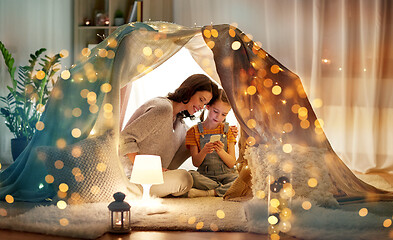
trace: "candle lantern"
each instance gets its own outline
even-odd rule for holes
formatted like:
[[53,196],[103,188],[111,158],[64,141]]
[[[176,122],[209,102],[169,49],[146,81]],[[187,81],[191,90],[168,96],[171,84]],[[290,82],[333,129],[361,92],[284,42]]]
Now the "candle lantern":
[[131,230],[131,217],[130,210],[131,206],[126,202],[124,202],[125,197],[125,193],[118,192],[113,195],[113,196],[115,200],[116,201],[114,201],[108,205],[109,211],[110,209],[111,228],[111,232],[116,233],[129,233]]

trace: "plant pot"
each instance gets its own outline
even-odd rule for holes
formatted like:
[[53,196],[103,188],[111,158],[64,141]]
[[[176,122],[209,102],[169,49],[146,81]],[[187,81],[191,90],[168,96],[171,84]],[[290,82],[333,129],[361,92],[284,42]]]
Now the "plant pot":
[[14,138],[12,139],[11,140],[11,148],[13,160],[15,161],[20,154],[21,154],[28,144],[30,142],[26,139],[28,138]]

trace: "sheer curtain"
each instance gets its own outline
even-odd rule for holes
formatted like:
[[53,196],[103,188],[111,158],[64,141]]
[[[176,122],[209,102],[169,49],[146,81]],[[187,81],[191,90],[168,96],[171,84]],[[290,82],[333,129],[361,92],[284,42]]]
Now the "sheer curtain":
[[[51,56],[66,48],[72,54],[72,19],[73,17],[72,0],[36,0],[32,1],[26,0],[0,0],[0,39],[12,54],[15,60],[14,66],[27,65],[30,53],[34,52],[40,48],[47,48],[46,54]],[[0,164],[8,164],[12,162],[10,140],[13,137],[4,123],[4,118],[0,116]],[[8,93],[6,86],[11,84],[8,72],[2,56],[0,56],[0,96],[6,96]],[[71,55],[61,61],[63,69],[70,67],[71,63]]]
[[224,23],[234,23],[243,31],[250,34],[254,41],[259,42],[263,48],[287,67],[300,76],[318,118],[322,120],[325,132],[333,148],[351,170],[361,172],[386,171],[393,173],[393,99],[392,93],[393,87],[393,31],[391,25],[393,21],[393,2],[388,0],[300,0],[296,1],[288,0],[246,0],[242,1],[230,0],[174,0],[174,22],[185,26],[204,25]]

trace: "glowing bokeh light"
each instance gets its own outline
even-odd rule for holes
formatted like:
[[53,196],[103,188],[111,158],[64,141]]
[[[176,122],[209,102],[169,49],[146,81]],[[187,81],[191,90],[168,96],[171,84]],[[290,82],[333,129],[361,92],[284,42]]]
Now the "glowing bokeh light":
[[204,224],[203,222],[198,222],[196,225],[196,229],[199,230],[203,228]]
[[56,169],[62,169],[64,166],[64,162],[62,160],[59,160],[55,161],[54,165]]
[[282,147],[282,148],[285,153],[289,153],[292,152],[292,145],[290,144],[284,144]]
[[142,50],[144,55],[148,57],[150,57],[151,56],[153,52],[151,48],[147,46],[142,49],[144,50]]
[[217,232],[219,230],[219,226],[218,228],[217,224],[212,223],[210,224],[210,228],[213,232]]
[[311,202],[307,201],[305,201],[302,203],[302,207],[304,210],[308,210],[311,209],[312,205]]
[[68,185],[65,183],[61,183],[59,186],[59,190],[62,192],[67,192],[69,189]]
[[255,145],[256,141],[256,139],[255,138],[250,136],[251,137],[248,137],[246,141],[249,146],[251,146]]
[[103,172],[106,170],[107,166],[105,163],[98,163],[96,169],[98,170],[96,171]]
[[79,108],[75,108],[72,110],[72,114],[74,117],[78,117],[81,116],[82,112],[83,111]]
[[309,178],[307,184],[308,182],[308,186],[312,188],[316,187],[318,184],[318,182],[316,178]]
[[250,95],[254,95],[255,94],[257,90],[255,86],[249,86],[247,89],[247,93]]
[[259,199],[264,199],[266,196],[265,192],[262,190],[258,190],[256,193],[256,197]]
[[213,36],[215,38],[219,37],[218,36],[218,31],[216,29],[212,29],[211,32],[211,36]]
[[279,86],[277,85],[272,88],[272,92],[274,95],[278,95],[281,94],[282,90],[283,89]]
[[80,157],[82,154],[82,148],[79,146],[74,146],[71,151],[71,155],[76,158]]
[[386,219],[385,221],[384,219],[383,225],[386,229],[387,228],[391,226],[392,224],[392,220],[390,219]]
[[188,224],[194,224],[196,221],[196,217],[190,217],[188,220]]
[[66,146],[67,145],[65,139],[61,138],[56,141],[56,146],[60,149],[64,149]]
[[255,119],[249,119],[247,122],[247,126],[250,128],[255,128],[256,127],[256,123]]
[[14,197],[11,195],[6,195],[5,198],[6,202],[11,204],[12,203],[14,202]]
[[111,84],[107,83],[103,83],[105,84],[102,84],[100,88],[103,93],[107,93],[111,91],[112,89],[112,88]]
[[38,131],[42,131],[45,127],[45,125],[42,121],[38,121],[36,124],[36,128]]
[[359,216],[364,217],[368,214],[368,212],[367,208],[361,208],[359,211]]
[[235,41],[233,42],[231,48],[232,46],[232,49],[236,51],[236,50],[240,49],[241,45],[242,44],[238,41]]
[[40,80],[44,79],[46,74],[45,73],[45,72],[41,70],[36,73],[36,77],[39,81]]
[[81,135],[81,130],[78,128],[74,128],[71,133],[74,138],[79,138]]
[[222,210],[217,210],[216,214],[218,218],[223,219],[225,218],[225,212]]
[[58,53],[60,53],[60,57],[63,58],[67,58],[69,55],[69,51],[65,49],[62,50]]
[[67,203],[65,201],[61,200],[57,202],[57,206],[58,208],[63,210],[64,209],[67,207]]
[[268,222],[272,225],[274,225],[278,223],[278,218],[276,216],[272,215],[268,217]]
[[61,218],[59,221],[59,222],[61,226],[65,226],[69,225],[69,220],[65,218]]
[[83,48],[81,52],[82,56],[87,57],[89,57],[91,53],[91,50],[88,48]]
[[273,81],[270,79],[268,78],[264,80],[263,85],[267,88],[269,88],[273,86]]
[[61,72],[61,78],[65,80],[69,79],[71,75],[71,74],[69,70],[65,70]]
[[276,74],[280,71],[280,67],[277,65],[272,65],[270,69],[270,71],[274,74]]
[[279,204],[280,206],[280,201],[277,199],[274,198],[270,200],[270,205],[273,207],[278,208]]
[[9,214],[8,213],[6,209],[2,208],[0,208],[0,216],[5,217]]

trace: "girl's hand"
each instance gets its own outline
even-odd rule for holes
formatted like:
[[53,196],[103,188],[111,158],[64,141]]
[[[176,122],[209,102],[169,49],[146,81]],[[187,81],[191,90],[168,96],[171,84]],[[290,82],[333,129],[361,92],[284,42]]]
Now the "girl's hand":
[[212,142],[208,142],[210,143],[206,143],[204,147],[201,151],[204,151],[206,154],[211,153],[214,151],[214,143]]
[[214,146],[214,150],[218,153],[224,150],[224,148],[223,150],[224,144],[220,141],[215,141],[217,142],[213,142]]
[[235,138],[237,138],[238,134],[238,130],[237,126],[233,125],[234,126],[230,126],[230,128]]

